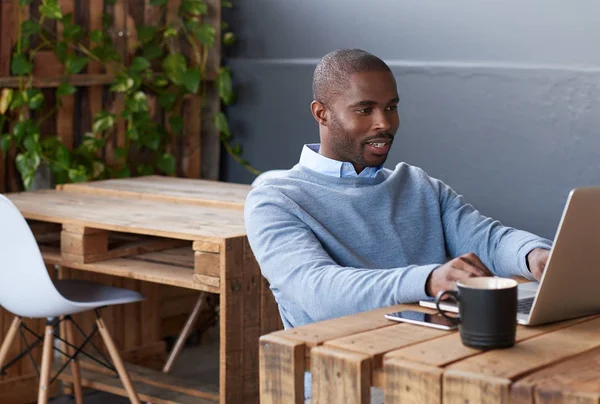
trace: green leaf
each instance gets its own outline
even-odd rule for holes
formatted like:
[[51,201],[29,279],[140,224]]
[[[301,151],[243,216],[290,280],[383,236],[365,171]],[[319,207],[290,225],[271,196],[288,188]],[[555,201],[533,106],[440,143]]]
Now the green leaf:
[[10,111],[21,107],[27,103],[27,93],[24,91],[15,91],[13,94],[13,100],[10,107]]
[[43,0],[43,3],[40,5],[39,10],[42,16],[51,19],[60,19],[63,17],[60,6],[56,0]]
[[103,15],[102,13],[102,25],[104,30],[105,30],[109,29],[112,25],[113,20],[113,16],[112,15],[108,13],[104,13]]
[[126,135],[127,139],[135,141],[139,140],[139,134],[137,128],[135,126],[129,127],[126,132]]
[[84,31],[82,27],[76,24],[67,23],[69,24],[64,24],[63,37],[70,40],[75,41],[79,40],[82,36]]
[[32,119],[28,119],[21,121],[17,122],[13,128],[13,134],[15,139],[18,143],[22,141],[25,137],[27,135],[39,133],[35,124]]
[[[4,87],[0,93],[0,115],[4,115],[8,109],[13,99],[13,93],[14,93],[13,89],[5,88]],[[0,131],[4,122],[2,121],[1,120],[0,129]]]
[[173,83],[177,85],[181,85],[183,80],[183,76],[187,70],[186,61],[185,57],[180,54],[169,54],[163,61],[162,66],[166,75]]
[[41,154],[41,146],[39,142],[39,133],[34,133],[32,134],[28,134],[23,140],[23,145],[26,150],[30,152],[35,153]]
[[183,126],[183,117],[181,116],[174,115],[169,118],[168,122],[170,126],[173,133],[177,134],[181,134]]
[[114,172],[117,178],[124,178],[129,177],[131,176],[131,172],[129,168],[128,167],[124,167]]
[[150,43],[145,45],[142,47],[142,55],[148,60],[153,60],[157,58],[162,57],[163,53],[162,47],[154,43]]
[[41,27],[39,23],[32,20],[26,20],[22,22],[21,27],[21,34],[25,36],[38,33],[41,32]]
[[57,145],[56,143],[54,157],[57,163],[58,163],[65,169],[71,165],[71,152],[63,143],[59,141]]
[[105,4],[110,5],[115,5],[117,2],[117,0],[105,0]]
[[37,153],[25,152],[17,155],[15,160],[16,166],[22,177],[25,189],[29,189],[33,180],[35,173],[41,162],[41,156]]
[[92,129],[94,133],[100,133],[112,128],[115,122],[115,115],[105,111],[101,111],[95,115]]
[[164,173],[168,175],[174,175],[176,170],[176,161],[173,155],[172,155],[168,153],[165,153],[158,159],[157,163],[157,167]]
[[102,31],[98,30],[94,30],[90,32],[90,40],[93,42],[97,43],[101,43],[104,37],[104,35]]
[[150,63],[147,59],[143,57],[138,56],[136,57],[135,57],[131,64],[130,69],[131,70],[135,72],[140,72],[145,70],[149,68],[150,67]]
[[222,0],[221,4],[222,8],[232,8],[233,6],[233,4],[228,0]]
[[92,179],[97,179],[101,177],[104,173],[106,170],[106,166],[104,162],[97,160],[96,160],[92,162],[92,175],[91,173]]
[[176,37],[178,34],[178,29],[174,27],[168,27],[163,33],[163,37],[165,38]]
[[145,93],[141,91],[137,91],[132,95],[127,97],[126,102],[126,106],[127,110],[131,113],[144,111],[148,111],[147,97]]
[[118,161],[122,159],[124,159],[127,154],[127,150],[124,148],[120,147],[116,147],[114,150],[114,155],[116,160]]
[[214,44],[216,37],[216,31],[214,26],[209,24],[203,23],[205,24],[191,24],[190,28],[191,28],[193,34],[198,41],[204,45],[210,47]]
[[161,6],[165,5],[168,1],[169,0],[150,0],[150,5],[157,6]]
[[68,46],[66,42],[58,42],[55,48],[55,52],[59,60],[63,63],[65,63],[67,56]]
[[226,140],[230,138],[232,136],[231,135],[228,124],[227,119],[223,112],[219,112],[213,116],[213,123],[214,125],[220,133],[222,138]]
[[26,6],[31,4],[33,0],[19,0],[19,5],[22,6]]
[[208,8],[206,3],[202,0],[182,0],[179,10],[180,13],[188,13],[194,15],[204,15],[208,13]]
[[103,45],[97,46],[92,49],[92,54],[104,62],[113,61],[120,61],[120,56],[117,51],[112,45]]
[[154,26],[142,25],[140,25],[137,29],[138,40],[143,44],[146,44],[152,41],[155,37],[157,32],[158,32],[158,28]]
[[87,64],[89,62],[89,58],[85,57],[77,57],[72,55],[68,55],[66,60],[65,65],[67,73],[72,74],[76,74],[80,72]]
[[168,80],[163,76],[156,76],[154,80],[154,86],[159,87],[163,87],[167,85],[168,85]]
[[174,106],[177,100],[177,95],[172,93],[163,93],[165,94],[161,94],[158,98],[159,105],[163,108],[167,110],[171,110]]
[[161,138],[160,133],[156,130],[147,130],[149,131],[144,131],[139,134],[142,145],[153,151],[156,151],[160,145]]
[[230,69],[228,67],[224,67],[219,70],[218,76],[217,74],[216,84],[218,91],[219,96],[226,105],[230,105],[234,99],[233,89]]
[[60,82],[62,83],[58,86],[56,94],[58,98],[67,95],[71,95],[75,93],[77,88],[65,82]]
[[145,175],[153,175],[154,173],[154,169],[151,165],[145,164],[139,164],[136,170],[138,175],[144,176]]
[[198,92],[200,82],[201,78],[201,74],[199,68],[191,68],[187,69],[182,78],[183,84],[184,86],[189,92],[194,94]]
[[28,92],[28,105],[31,110],[34,110],[38,108],[43,104],[44,100],[44,96],[41,90],[39,89],[29,89]]
[[14,54],[11,63],[11,71],[13,75],[22,76],[30,73],[33,68],[33,64],[28,61],[27,57],[23,54]]
[[236,39],[235,34],[232,32],[227,32],[223,34],[222,43],[223,41],[224,46],[231,46],[235,43]]
[[80,164],[77,168],[73,168],[69,169],[68,174],[70,180],[74,182],[85,182],[88,180],[88,176],[87,171],[85,167],[81,165]]
[[111,85],[110,90],[110,91],[117,92],[126,92],[134,87],[135,83],[135,81],[130,77],[123,75],[119,75],[115,80],[115,82]]
[[12,143],[12,137],[10,134],[6,133],[1,136],[0,137],[0,148],[3,153],[4,157],[5,156]]

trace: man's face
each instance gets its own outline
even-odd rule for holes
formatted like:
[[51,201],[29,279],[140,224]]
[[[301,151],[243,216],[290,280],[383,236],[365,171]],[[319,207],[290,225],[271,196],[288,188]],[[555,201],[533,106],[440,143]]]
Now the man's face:
[[395,79],[391,73],[386,71],[375,71],[359,73],[352,75],[347,88],[343,89],[328,107],[327,130],[323,131],[321,142],[321,154],[334,160],[351,162],[358,173],[368,166],[379,166],[385,162],[396,132],[399,126],[399,119],[397,110],[398,98]]

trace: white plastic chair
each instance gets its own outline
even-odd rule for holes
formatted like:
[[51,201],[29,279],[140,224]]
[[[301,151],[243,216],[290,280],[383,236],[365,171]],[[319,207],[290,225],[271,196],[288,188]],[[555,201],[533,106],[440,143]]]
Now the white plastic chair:
[[[73,387],[77,404],[82,403],[82,394],[77,355],[90,338],[79,347],[73,345],[71,314],[89,310],[96,310],[97,317],[96,324],[120,378],[132,403],[139,403],[139,399],[112,339],[97,309],[105,306],[143,301],[143,296],[135,291],[107,286],[87,281],[71,280],[51,280],[36,241],[25,219],[11,201],[3,195],[0,195],[0,305],[16,316],[0,348],[0,371],[2,372],[43,340],[43,348],[38,397],[38,403],[47,403],[48,397],[50,369],[53,356],[54,335],[59,323],[64,321],[68,350],[73,378]],[[17,332],[20,328],[36,335],[37,339],[26,351],[4,366],[7,354]],[[43,338],[32,332],[22,321],[21,317],[46,318],[47,320]]]

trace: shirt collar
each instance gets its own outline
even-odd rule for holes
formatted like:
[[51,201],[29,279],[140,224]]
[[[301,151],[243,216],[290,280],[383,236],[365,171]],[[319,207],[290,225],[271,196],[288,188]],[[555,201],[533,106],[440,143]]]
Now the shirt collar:
[[320,154],[319,155],[320,144],[307,144],[303,147],[300,159],[299,164],[305,167],[322,174],[339,178],[354,178],[358,177],[363,178],[374,178],[378,172],[382,170],[383,166],[373,167],[367,167],[359,174],[357,174],[352,164],[348,162],[343,162],[331,159]]

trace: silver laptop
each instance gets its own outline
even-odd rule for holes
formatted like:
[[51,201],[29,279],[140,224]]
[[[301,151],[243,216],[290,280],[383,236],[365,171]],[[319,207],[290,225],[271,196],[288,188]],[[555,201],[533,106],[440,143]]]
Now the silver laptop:
[[[544,273],[539,283],[531,282],[519,284],[517,322],[526,325],[536,325],[578,317],[600,312],[600,187],[587,187],[573,189],[569,194]],[[444,303],[440,306],[445,310],[457,312],[457,306],[451,303]],[[436,308],[434,301],[420,301],[421,306]]]

